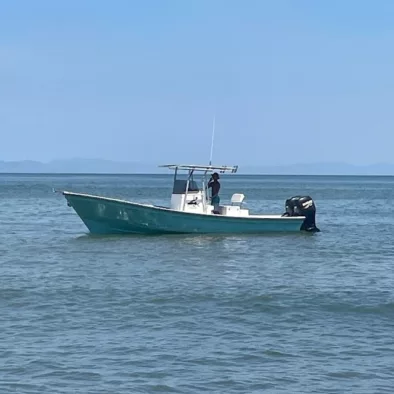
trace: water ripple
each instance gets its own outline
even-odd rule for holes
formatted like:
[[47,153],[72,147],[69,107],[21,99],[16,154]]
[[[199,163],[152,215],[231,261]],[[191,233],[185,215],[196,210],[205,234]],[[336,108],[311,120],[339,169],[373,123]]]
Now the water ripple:
[[[165,178],[156,178],[156,188],[144,177],[55,176],[47,177],[0,178],[0,331],[0,393],[135,393],[169,392],[180,393],[285,393],[392,392],[394,348],[392,338],[394,322],[393,223],[389,201],[394,196],[392,179],[354,179],[288,178],[237,178],[226,185],[224,197],[239,189],[246,190],[249,207],[282,211],[284,199],[305,190],[318,200],[319,224],[324,231],[316,236],[247,236],[96,237],[87,235],[84,226],[59,196],[52,194],[51,188],[64,188],[144,200],[148,198],[164,204],[169,189]],[[372,211],[369,202],[372,197],[381,211]]]

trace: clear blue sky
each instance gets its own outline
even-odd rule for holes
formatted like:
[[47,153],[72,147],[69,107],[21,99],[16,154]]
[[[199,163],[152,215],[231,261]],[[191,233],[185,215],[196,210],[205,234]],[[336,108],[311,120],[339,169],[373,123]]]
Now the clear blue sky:
[[212,118],[216,112],[216,134],[214,162],[232,164],[287,164],[299,162],[342,161],[357,164],[394,161],[394,1],[331,0],[327,1],[307,0],[248,0],[244,1],[218,0],[118,0],[114,1],[88,0],[2,0],[0,6],[0,160],[32,159],[45,161],[57,158],[87,157],[160,163],[171,161],[206,163],[209,158]]

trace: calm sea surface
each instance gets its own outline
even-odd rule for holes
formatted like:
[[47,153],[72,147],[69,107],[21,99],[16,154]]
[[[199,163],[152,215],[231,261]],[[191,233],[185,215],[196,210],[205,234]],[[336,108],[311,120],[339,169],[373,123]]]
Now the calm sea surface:
[[239,190],[246,194],[248,207],[255,212],[283,213],[285,199],[298,194],[311,194],[317,205],[317,222],[322,232],[314,235],[222,236],[90,237],[83,224],[61,195],[52,193],[52,188],[85,192],[168,205],[171,189],[171,176],[21,175],[0,175],[0,393],[359,393],[394,393],[394,177],[259,177],[235,176],[222,178],[222,202]]

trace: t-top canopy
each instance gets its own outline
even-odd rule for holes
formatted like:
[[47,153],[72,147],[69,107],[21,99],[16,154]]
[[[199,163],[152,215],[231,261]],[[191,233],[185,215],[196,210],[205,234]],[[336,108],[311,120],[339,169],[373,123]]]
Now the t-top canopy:
[[217,171],[221,173],[229,172],[232,173],[236,173],[238,169],[238,166],[225,166],[203,165],[190,165],[172,164],[168,164],[166,165],[162,165],[158,167],[164,167],[175,170],[179,169],[180,170],[206,171]]

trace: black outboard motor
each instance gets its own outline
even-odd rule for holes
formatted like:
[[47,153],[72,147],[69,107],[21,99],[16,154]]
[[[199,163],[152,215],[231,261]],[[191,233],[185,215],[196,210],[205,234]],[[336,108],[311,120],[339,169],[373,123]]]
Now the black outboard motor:
[[320,232],[320,228],[317,228],[315,220],[316,212],[316,208],[315,204],[313,200],[310,196],[295,196],[286,200],[285,206],[286,212],[281,216],[305,216],[305,219],[301,227],[301,231],[314,232]]

